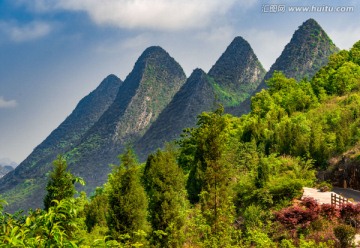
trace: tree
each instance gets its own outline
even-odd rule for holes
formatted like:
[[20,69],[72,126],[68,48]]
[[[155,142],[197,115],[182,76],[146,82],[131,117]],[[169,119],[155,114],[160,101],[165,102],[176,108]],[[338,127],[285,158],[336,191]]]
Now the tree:
[[120,155],[121,164],[114,168],[113,172],[109,175],[108,183],[109,189],[108,197],[109,203],[109,214],[107,222],[110,231],[113,237],[114,238],[119,240],[126,235],[133,241],[136,239],[136,232],[141,231],[148,231],[147,212],[148,203],[145,191],[141,183],[139,166],[134,153],[131,149],[127,149],[123,155]]
[[199,116],[198,127],[192,130],[185,139],[179,143],[186,152],[186,147],[189,143],[193,148],[193,159],[189,159],[193,162],[189,175],[187,186],[190,201],[193,203],[200,203],[202,214],[210,228],[213,238],[209,245],[217,245],[220,241],[228,245],[231,239],[229,235],[232,231],[231,225],[234,220],[233,187],[236,180],[235,170],[236,164],[236,157],[235,152],[238,146],[237,127],[237,121],[228,116],[222,114],[224,109],[221,107],[214,112],[210,113],[204,113]]
[[52,206],[57,205],[53,201],[55,200],[59,202],[64,199],[72,198],[76,192],[74,184],[78,182],[83,185],[86,183],[80,177],[76,177],[67,171],[67,163],[65,159],[62,155],[59,155],[53,163],[54,168],[52,172],[50,173],[50,177],[46,188],[47,194],[44,199],[44,206],[46,211]]
[[176,161],[176,153],[173,147],[167,144],[165,151],[158,151],[154,154],[149,156],[147,160],[144,172],[144,180],[145,188],[149,197],[149,217],[154,233],[152,236],[152,240],[155,245],[159,247],[181,247],[183,241],[181,235],[181,230],[184,224],[186,215],[185,213],[187,204],[186,199],[186,195],[184,174],[182,170],[178,165]]
[[107,225],[106,220],[106,215],[108,211],[108,200],[107,196],[104,192],[102,187],[98,187],[95,192],[95,196],[91,197],[91,202],[86,204],[84,208],[85,216],[85,223],[87,227],[87,232],[91,232],[95,226],[104,227],[108,226]]

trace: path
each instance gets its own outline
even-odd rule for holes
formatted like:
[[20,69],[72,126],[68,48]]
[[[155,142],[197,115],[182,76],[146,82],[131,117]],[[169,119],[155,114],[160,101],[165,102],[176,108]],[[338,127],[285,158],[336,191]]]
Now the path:
[[333,192],[334,192],[346,198],[351,198],[356,202],[360,202],[360,191],[355,190],[351,189],[347,189],[335,187],[333,188]]

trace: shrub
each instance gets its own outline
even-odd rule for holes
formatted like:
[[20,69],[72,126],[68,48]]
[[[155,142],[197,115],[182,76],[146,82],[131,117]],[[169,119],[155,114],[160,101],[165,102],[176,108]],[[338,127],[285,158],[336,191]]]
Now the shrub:
[[340,224],[342,225],[337,226],[333,229],[334,231],[334,233],[339,242],[341,248],[345,248],[350,246],[353,242],[356,233],[355,229],[348,225]]
[[321,206],[321,210],[320,214],[326,218],[330,220],[336,219],[340,217],[340,213],[339,209],[335,206],[330,204],[322,204]]
[[340,209],[340,216],[343,221],[348,224],[352,224],[355,225],[358,220],[360,213],[360,205],[358,204],[347,203],[347,204],[342,205]]
[[318,204],[314,198],[310,197],[306,197],[302,199],[301,205],[305,207],[309,210],[314,212],[319,213],[321,208],[319,204]]
[[275,213],[275,217],[277,221],[278,221],[285,226],[290,229],[294,232],[299,228],[307,228],[310,224],[310,223],[318,218],[318,213],[309,209],[297,206],[293,206],[288,208],[283,209],[278,212]]

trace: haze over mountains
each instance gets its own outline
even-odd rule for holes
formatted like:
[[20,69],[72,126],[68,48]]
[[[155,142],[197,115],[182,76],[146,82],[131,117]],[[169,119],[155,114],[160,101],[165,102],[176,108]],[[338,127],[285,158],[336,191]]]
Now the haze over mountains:
[[178,138],[184,128],[196,125],[196,116],[202,112],[215,109],[220,102],[228,112],[238,114],[248,111],[251,95],[265,87],[265,80],[269,78],[275,70],[283,71],[286,76],[299,79],[312,77],[320,67],[326,64],[330,55],[338,50],[331,40],[314,19],[310,19],[301,25],[267,74],[248,42],[237,36],[207,74],[202,69],[195,69],[188,79],[182,68],[166,51],[159,47],[149,47],[140,56],[131,72],[123,82],[114,75],[107,76],[97,89],[81,100],[70,116],[56,129],[13,171],[0,180],[0,192],[9,203],[9,210],[25,209],[41,207],[47,175],[51,168],[51,163],[58,154],[64,154],[68,161],[70,170],[76,175],[83,177],[87,183],[85,190],[90,193],[98,186],[104,183],[110,170],[109,164],[118,162],[117,156],[128,145],[132,145],[142,161],[148,154],[163,146],[165,142]]

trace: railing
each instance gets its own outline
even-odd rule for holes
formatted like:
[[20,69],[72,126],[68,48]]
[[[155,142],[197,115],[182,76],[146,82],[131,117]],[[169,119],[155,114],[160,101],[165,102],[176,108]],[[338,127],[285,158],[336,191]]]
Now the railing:
[[343,205],[348,203],[349,201],[348,199],[339,195],[332,193],[331,194],[331,204],[332,206],[335,205],[335,207],[341,207]]

